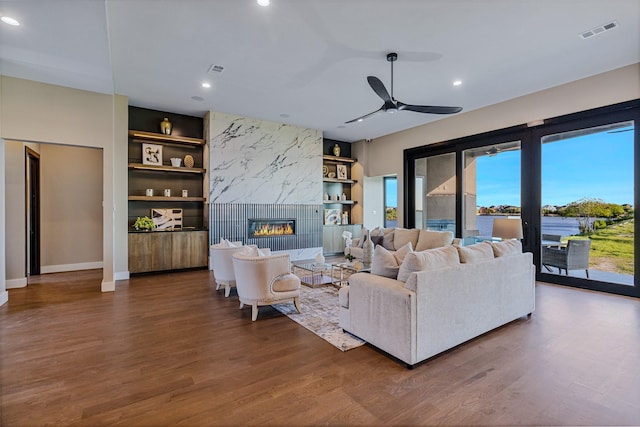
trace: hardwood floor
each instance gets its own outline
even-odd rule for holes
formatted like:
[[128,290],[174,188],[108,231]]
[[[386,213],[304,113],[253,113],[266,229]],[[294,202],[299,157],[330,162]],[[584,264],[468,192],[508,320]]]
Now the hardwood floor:
[[366,345],[343,353],[273,309],[261,308],[258,321],[251,323],[251,309],[238,310],[237,297],[224,298],[222,290],[215,292],[212,274],[205,270],[139,277],[116,284],[116,293],[100,293],[101,270],[80,273],[43,275],[26,288],[10,290],[9,302],[0,308],[1,426],[62,425],[102,425],[151,426],[174,425],[321,425],[640,425],[640,302],[636,299],[543,284],[537,285],[537,309],[529,321],[523,318],[409,370]]

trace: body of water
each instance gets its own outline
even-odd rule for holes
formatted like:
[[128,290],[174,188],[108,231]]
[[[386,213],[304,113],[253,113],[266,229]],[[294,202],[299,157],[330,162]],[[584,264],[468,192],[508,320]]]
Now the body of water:
[[[579,224],[577,218],[567,218],[559,217],[543,216],[542,219],[541,229],[541,234],[553,234],[560,235],[564,237],[572,235],[579,234]],[[480,233],[480,236],[487,237],[491,236],[494,218],[502,216],[480,215],[475,218],[477,218],[477,226]]]

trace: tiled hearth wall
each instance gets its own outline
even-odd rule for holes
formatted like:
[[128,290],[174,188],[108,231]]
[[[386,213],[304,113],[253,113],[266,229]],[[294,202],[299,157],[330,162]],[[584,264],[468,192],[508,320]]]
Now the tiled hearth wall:
[[[252,239],[237,239],[267,248],[269,244],[290,252],[293,259],[313,258],[322,247],[322,206],[317,203],[322,200],[322,133],[318,130],[303,128],[215,112],[210,112],[208,126],[210,161],[209,169],[210,233],[212,242],[218,242],[221,237],[231,238],[241,231],[246,234],[246,219],[255,212],[276,214],[274,206],[281,205],[286,212],[300,214],[303,218],[296,218],[298,231],[295,239],[285,236],[277,243],[270,238]],[[299,224],[308,224],[307,228],[302,231]],[[284,214],[283,218],[295,218]],[[257,213],[261,217],[267,217]]]

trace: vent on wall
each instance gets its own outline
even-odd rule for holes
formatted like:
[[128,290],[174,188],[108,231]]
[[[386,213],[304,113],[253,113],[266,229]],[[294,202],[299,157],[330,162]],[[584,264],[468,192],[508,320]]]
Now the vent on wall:
[[212,64],[209,68],[208,73],[222,73],[222,72],[224,69],[224,67],[220,65]]
[[612,21],[610,22],[581,33],[579,35],[581,38],[586,39],[605,32],[613,29],[618,27],[617,21]]

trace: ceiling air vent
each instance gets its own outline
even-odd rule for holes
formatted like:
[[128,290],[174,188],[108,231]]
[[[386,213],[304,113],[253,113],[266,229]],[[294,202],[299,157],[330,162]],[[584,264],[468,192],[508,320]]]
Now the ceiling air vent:
[[208,72],[209,73],[222,73],[224,69],[224,67],[220,65],[212,64],[209,69]]
[[600,34],[618,27],[618,25],[617,21],[612,21],[610,22],[605,24],[591,29],[587,31],[583,32],[579,34],[581,38],[586,39],[596,35]]

